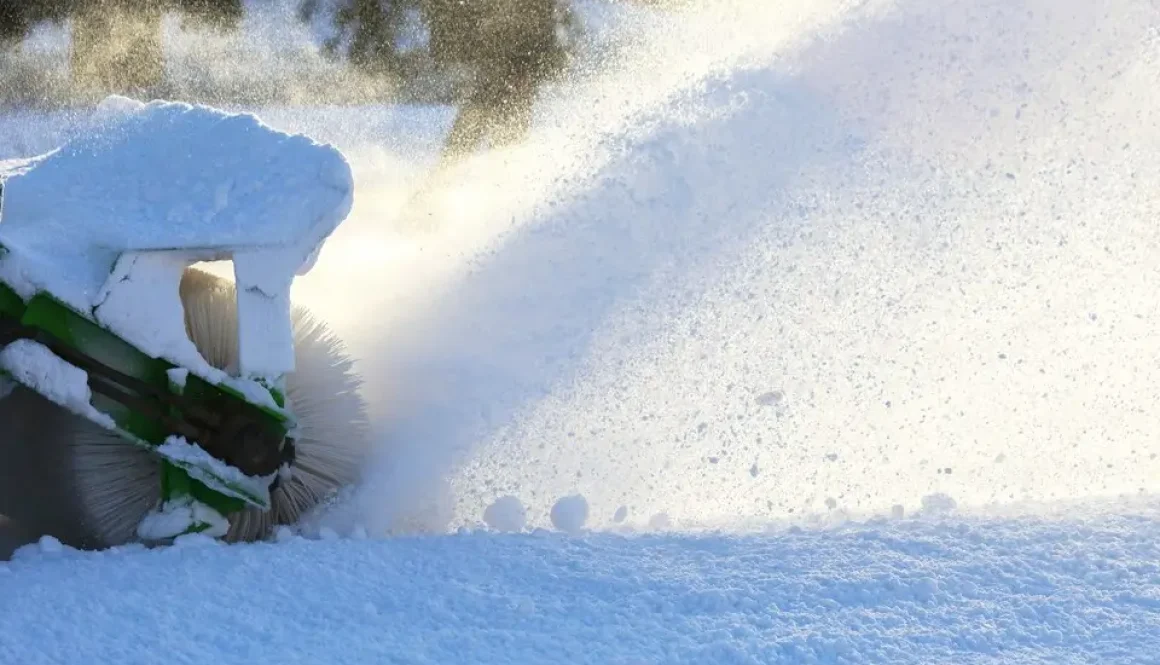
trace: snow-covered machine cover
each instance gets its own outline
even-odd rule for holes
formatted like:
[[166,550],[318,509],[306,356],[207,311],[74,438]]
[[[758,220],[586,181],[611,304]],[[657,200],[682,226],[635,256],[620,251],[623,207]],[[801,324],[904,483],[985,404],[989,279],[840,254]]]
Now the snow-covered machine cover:
[[[211,516],[179,530],[223,530],[221,515],[247,504],[266,507],[278,465],[271,462],[292,442],[293,420],[281,395],[282,378],[295,368],[289,293],[293,278],[311,270],[326,239],[347,216],[353,201],[353,178],[349,165],[337,148],[270,128],[253,115],[166,101],[146,103],[113,96],[99,105],[91,126],[57,150],[4,167],[0,217],[0,371],[74,412],[156,450],[168,462],[164,495],[171,506],[200,506],[185,513]],[[201,356],[187,335],[178,285],[186,268],[195,262],[233,260],[237,295],[239,356],[236,373],[214,368]]]

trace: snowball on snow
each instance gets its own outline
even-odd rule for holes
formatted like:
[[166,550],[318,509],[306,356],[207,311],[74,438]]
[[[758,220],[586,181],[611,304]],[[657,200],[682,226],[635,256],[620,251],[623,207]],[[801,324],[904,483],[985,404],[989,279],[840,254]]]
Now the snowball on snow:
[[524,506],[518,498],[510,495],[498,498],[484,510],[483,520],[492,528],[499,531],[514,532],[523,530],[526,524],[526,511]]
[[588,516],[589,507],[586,499],[581,495],[572,495],[561,498],[553,505],[550,515],[552,523],[557,529],[570,533],[576,533],[583,529]]

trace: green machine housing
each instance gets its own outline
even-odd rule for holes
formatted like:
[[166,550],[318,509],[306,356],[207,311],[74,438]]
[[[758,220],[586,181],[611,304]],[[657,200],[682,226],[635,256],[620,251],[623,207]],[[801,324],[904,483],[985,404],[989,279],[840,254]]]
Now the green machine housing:
[[[279,468],[293,461],[292,419],[287,413],[252,402],[232,386],[214,384],[188,371],[183,381],[174,381],[172,370],[182,369],[168,361],[148,355],[47,292],[39,292],[26,300],[7,284],[0,282],[0,349],[22,339],[38,343],[65,362],[86,372],[93,412],[62,403],[74,413],[116,431],[128,441],[155,451],[174,436],[201,447],[209,456],[255,480],[269,479],[269,483],[239,482],[235,473],[223,473],[220,465],[158,454],[163,468],[161,494],[163,501],[193,499],[226,516],[250,506],[269,509],[269,490],[277,485]],[[23,381],[8,371],[0,370],[7,377],[51,399],[34,381]],[[285,405],[284,395],[276,389],[267,388],[279,408]],[[196,523],[187,532],[204,531],[208,525]],[[11,251],[0,244],[0,258]]]

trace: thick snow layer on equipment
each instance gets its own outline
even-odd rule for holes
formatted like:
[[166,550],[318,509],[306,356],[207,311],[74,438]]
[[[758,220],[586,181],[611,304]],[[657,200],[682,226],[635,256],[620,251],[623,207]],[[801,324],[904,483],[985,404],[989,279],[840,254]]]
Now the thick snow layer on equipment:
[[180,463],[188,463],[191,467],[185,467],[190,476],[215,490],[228,495],[236,493],[220,481],[231,483],[241,488],[250,495],[261,499],[264,504],[269,502],[269,486],[275,476],[255,477],[249,476],[217,459],[200,447],[179,436],[169,436],[165,442],[156,448],[157,453],[170,460]]
[[[0,349],[0,368],[24,384],[34,388],[48,399],[103,426],[113,429],[117,426],[109,416],[98,411],[90,404],[91,394],[86,373],[55,355],[50,349],[33,340],[19,339]],[[5,386],[4,395],[11,387]]]
[[230,526],[228,520],[214,509],[189,497],[165,502],[143,519],[137,529],[138,536],[147,542],[152,541],[161,541],[179,536],[195,526],[204,525],[206,529],[198,533],[210,537],[221,537],[227,534]]
[[89,131],[29,164],[12,164],[4,188],[0,241],[13,252],[0,261],[0,276],[22,290],[45,289],[84,313],[95,310],[98,321],[140,347],[202,374],[206,369],[185,337],[176,293],[181,267],[194,261],[233,259],[239,288],[241,328],[241,369],[244,375],[274,377],[294,368],[288,316],[291,279],[310,270],[326,238],[348,214],[353,198],[352,172],[339,150],[302,136],[275,131],[250,114],[232,114],[202,106],[165,102],[141,103],[113,97],[101,109]]

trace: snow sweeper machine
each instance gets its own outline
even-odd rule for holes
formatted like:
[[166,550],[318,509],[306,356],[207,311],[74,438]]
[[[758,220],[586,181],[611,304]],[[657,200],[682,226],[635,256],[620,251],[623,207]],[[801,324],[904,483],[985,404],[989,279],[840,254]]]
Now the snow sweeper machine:
[[[164,102],[141,103],[116,96],[99,105],[89,126],[54,151],[0,166],[0,405],[24,393],[25,404],[0,413],[0,464],[14,459],[6,473],[10,487],[26,477],[24,494],[0,486],[0,511],[33,531],[102,547],[129,542],[163,543],[186,534],[255,539],[298,517],[355,477],[365,433],[356,381],[332,339],[310,327],[290,304],[291,281],[312,268],[324,242],[349,213],[353,198],[352,172],[339,150],[303,136],[276,131],[249,114],[233,114],[198,105]],[[326,431],[298,420],[286,384],[311,341],[327,357],[306,359],[337,374],[320,388],[328,394],[298,397],[332,403],[346,399],[346,431]],[[233,283],[190,268],[196,262],[233,261]],[[302,437],[315,442],[314,460],[303,463]],[[224,297],[198,302],[198,290]],[[55,447],[50,460],[31,447]]]

